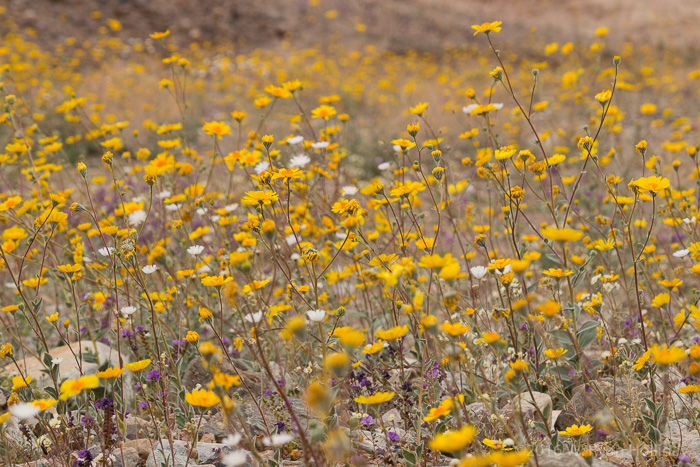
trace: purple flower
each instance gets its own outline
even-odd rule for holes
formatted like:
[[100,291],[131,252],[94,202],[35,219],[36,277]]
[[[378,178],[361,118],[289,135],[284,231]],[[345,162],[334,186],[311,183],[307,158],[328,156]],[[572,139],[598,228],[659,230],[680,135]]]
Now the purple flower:
[[103,410],[108,407],[113,407],[114,405],[113,401],[110,397],[106,397],[104,398],[98,399],[95,403],[95,407],[99,409]]
[[387,434],[388,438],[393,441],[397,442],[400,440],[400,436],[396,433],[392,431],[389,431]]
[[691,460],[692,459],[688,456],[686,455],[682,455],[678,457],[678,461],[681,463],[689,463]]
[[151,381],[153,380],[158,381],[160,374],[161,373],[157,370],[152,370],[154,371],[149,372],[146,377],[146,381]]
[[134,336],[134,333],[131,331],[127,329],[125,329],[121,331],[121,337],[126,338],[130,338]]
[[277,429],[277,433],[281,433],[286,432],[286,425],[284,422],[280,421],[278,421],[275,425]]
[[143,401],[139,403],[139,407],[142,409],[146,408],[148,404],[148,402],[144,400],[145,401]]
[[361,423],[366,426],[369,426],[373,424],[374,422],[373,417],[369,415],[365,417],[364,416],[361,420]]

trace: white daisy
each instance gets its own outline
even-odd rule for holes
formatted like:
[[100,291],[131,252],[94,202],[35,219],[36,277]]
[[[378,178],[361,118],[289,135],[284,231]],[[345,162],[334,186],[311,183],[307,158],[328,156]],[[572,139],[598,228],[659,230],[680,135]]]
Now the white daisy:
[[307,155],[303,154],[298,154],[300,155],[295,156],[290,159],[290,167],[295,168],[293,167],[297,167],[301,168],[308,164],[311,160]]
[[147,265],[142,268],[142,272],[146,274],[151,274],[155,272],[158,268],[157,265]]
[[40,409],[36,406],[32,404],[19,403],[13,405],[9,407],[9,411],[16,417],[21,420],[26,420],[33,417],[39,413]]
[[316,142],[311,144],[312,148],[316,149],[320,149],[328,147],[330,144],[330,142],[326,141],[322,141],[320,142]]
[[137,311],[136,307],[134,306],[124,306],[126,307],[122,307],[121,310],[122,315],[127,316],[127,317],[131,315]]
[[304,141],[304,137],[300,135],[296,135],[298,136],[294,136],[287,139],[287,143],[290,144],[298,144]]
[[258,312],[245,315],[244,318],[247,322],[252,323],[257,323],[261,321],[263,315],[263,311],[258,311]]
[[488,271],[486,267],[482,266],[475,266],[471,268],[470,269],[471,275],[478,280],[482,279],[486,275]]
[[193,256],[196,256],[202,253],[204,249],[204,246],[200,245],[193,245],[187,249],[187,253]]
[[354,186],[346,186],[342,187],[341,192],[343,196],[353,196],[358,192],[358,188]]
[[391,163],[389,162],[382,162],[384,163],[380,163],[377,168],[381,171],[387,170],[391,167]]
[[310,321],[315,322],[320,322],[325,318],[326,312],[326,311],[322,309],[318,309],[316,310],[311,310],[306,312],[307,315]]
[[269,437],[263,438],[263,444],[266,446],[281,446],[287,443],[293,439],[293,437],[287,433],[282,433],[280,434],[274,434]]

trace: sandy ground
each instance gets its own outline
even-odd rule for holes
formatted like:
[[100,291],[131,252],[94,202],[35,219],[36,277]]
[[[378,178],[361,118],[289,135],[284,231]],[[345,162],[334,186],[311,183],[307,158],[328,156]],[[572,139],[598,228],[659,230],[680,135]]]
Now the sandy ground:
[[[125,39],[145,39],[150,32],[170,29],[181,45],[196,40],[236,42],[242,48],[270,47],[287,38],[296,45],[312,46],[333,36],[354,47],[369,43],[398,52],[408,49],[437,52],[446,46],[467,44],[471,36],[469,25],[486,21],[502,20],[507,31],[498,38],[525,48],[532,43],[532,27],[536,28],[540,40],[564,42],[591,42],[595,37],[592,31],[601,26],[609,27],[608,42],[615,43],[629,41],[657,46],[688,48],[700,48],[700,28],[695,27],[700,17],[700,1],[687,0],[70,0],[6,0],[7,14],[13,15],[20,27],[36,29],[37,41],[49,45],[73,36],[81,40],[97,36],[109,17],[117,19],[123,28],[116,33]],[[101,12],[101,19],[92,18],[92,11]]]

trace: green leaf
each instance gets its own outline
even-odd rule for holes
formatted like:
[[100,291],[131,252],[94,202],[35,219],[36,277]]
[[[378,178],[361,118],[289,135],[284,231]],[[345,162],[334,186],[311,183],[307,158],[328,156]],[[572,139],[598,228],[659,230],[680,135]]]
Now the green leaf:
[[650,425],[648,428],[648,435],[650,439],[654,444],[658,444],[660,440],[660,434],[659,430],[655,427]]
[[580,329],[577,333],[577,338],[581,349],[585,349],[589,345],[596,340],[598,330],[597,329],[599,324],[595,321],[587,321],[582,325]]
[[406,461],[407,461],[407,465],[413,466],[416,462],[416,458],[415,454],[409,451],[405,450],[403,450],[403,456]]

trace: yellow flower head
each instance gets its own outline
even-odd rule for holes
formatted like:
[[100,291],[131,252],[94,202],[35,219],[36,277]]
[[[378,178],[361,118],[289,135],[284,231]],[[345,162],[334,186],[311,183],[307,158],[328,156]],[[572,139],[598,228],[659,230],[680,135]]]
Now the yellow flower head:
[[202,408],[208,408],[218,404],[221,402],[221,399],[213,392],[209,390],[201,389],[186,394],[185,397],[186,401],[191,405]]
[[487,34],[487,35],[493,32],[497,33],[501,31],[501,27],[502,23],[501,21],[496,21],[492,22],[486,22],[479,25],[472,25],[471,28],[475,31],[474,36],[481,32]]
[[373,395],[369,396],[360,396],[353,399],[359,404],[372,405],[377,405],[386,402],[390,401],[395,396],[395,392],[378,392]]
[[133,372],[137,372],[141,371],[150,365],[151,361],[150,359],[144,359],[146,360],[141,360],[136,362],[130,363],[125,363],[124,366],[127,369]]
[[465,448],[475,437],[477,433],[477,429],[474,426],[466,425],[459,429],[440,434],[437,434],[429,444],[430,449],[449,452],[456,452]]
[[97,375],[91,375],[89,376],[85,376],[75,379],[68,379],[61,384],[60,391],[61,393],[59,399],[63,401],[67,400],[69,398],[80,394],[83,390],[96,388],[99,384],[99,379]]

